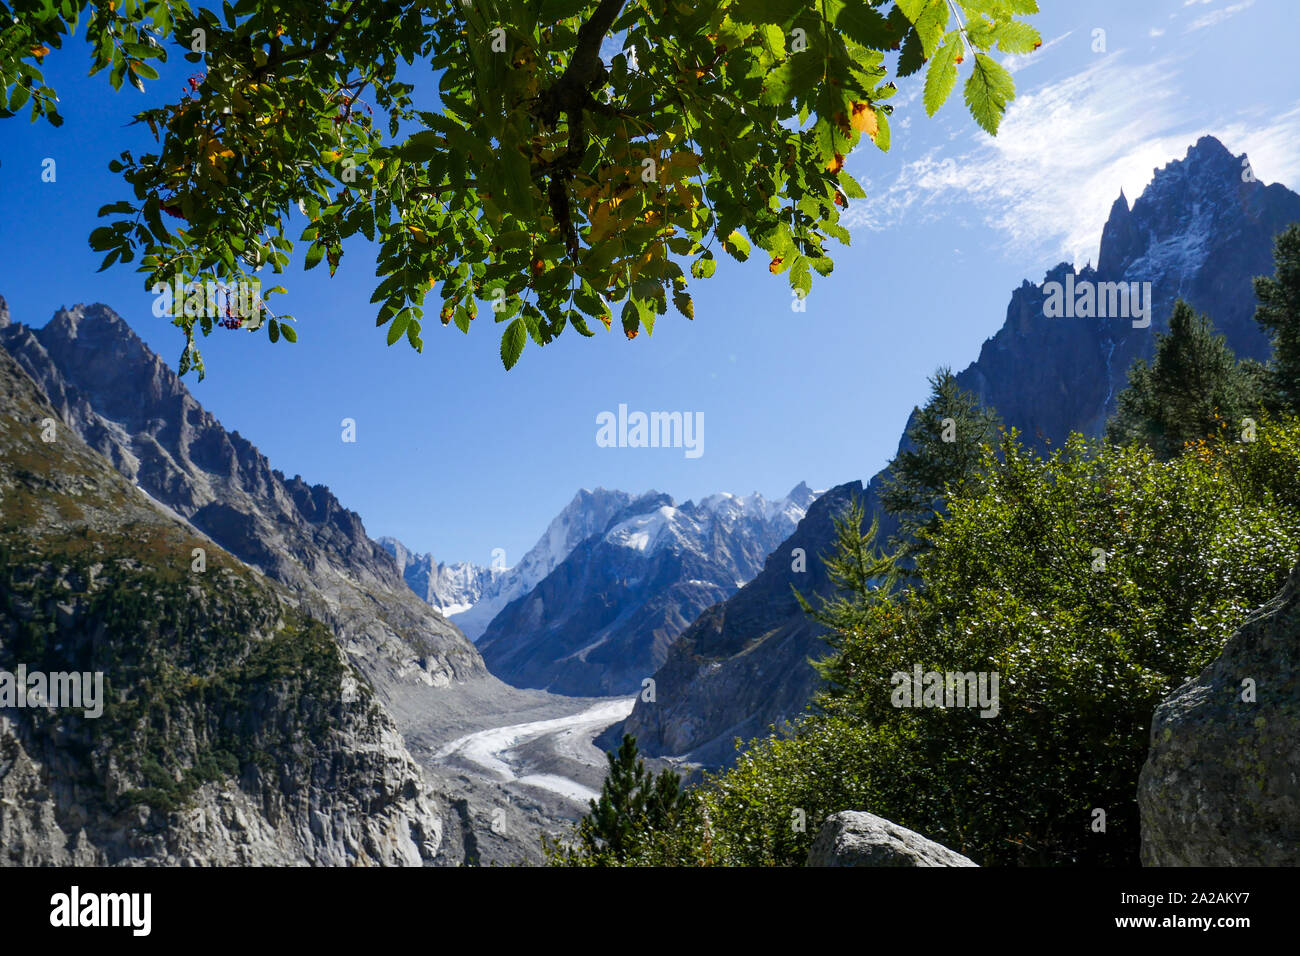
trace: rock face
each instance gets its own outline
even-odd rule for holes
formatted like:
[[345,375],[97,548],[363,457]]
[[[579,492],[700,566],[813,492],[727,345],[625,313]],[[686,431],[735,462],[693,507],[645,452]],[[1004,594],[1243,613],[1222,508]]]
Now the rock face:
[[[245,437],[225,430],[118,315],[103,304],[62,309],[43,329],[12,322],[6,308],[0,308],[0,352],[13,359],[52,407],[43,414],[103,467],[115,469],[132,500],[147,501],[152,514],[164,513],[207,551],[209,563],[225,552],[243,562],[241,575],[258,579],[298,616],[321,625],[374,692],[379,721],[396,726],[401,738],[355,737],[336,743],[321,729],[319,786],[329,788],[332,768],[378,761],[384,748],[404,748],[419,760],[441,803],[453,805],[436,863],[457,862],[461,856],[508,865],[542,860],[538,836],[584,808],[576,801],[468,768],[441,767],[432,756],[441,745],[461,735],[507,724],[560,717],[582,707],[582,703],[510,687],[489,674],[477,651],[458,629],[411,591],[391,553],[367,536],[359,516],[342,506],[326,487],[283,476]],[[307,831],[319,842],[335,845],[331,821],[343,803],[326,800],[305,783],[298,792],[318,801],[324,815]],[[287,859],[297,849],[278,850],[250,838],[244,858]],[[387,800],[384,787],[373,787],[373,795],[354,804],[376,820]],[[196,858],[226,859],[225,842],[202,849],[191,843]],[[41,755],[28,751],[44,780],[54,773]],[[278,710],[267,716],[274,726],[297,726]],[[179,824],[153,820],[151,832],[163,833]],[[401,781],[398,792],[421,793],[423,787]],[[395,833],[434,832],[394,823]],[[119,779],[138,789],[143,782],[131,772]],[[38,476],[45,465],[35,461],[21,469]],[[294,857],[304,862],[324,862],[326,855]],[[187,746],[176,749],[182,756],[204,752]],[[11,407],[0,400],[0,423]],[[56,801],[52,812],[63,815],[66,804]],[[371,853],[355,861],[379,861],[381,856]],[[190,718],[180,715],[174,726],[186,727]],[[7,515],[8,503],[0,498],[0,515]],[[315,704],[305,709],[324,720]]]
[[[6,351],[0,350],[0,635],[0,671],[102,674],[98,716],[93,706],[34,706],[7,698],[0,716],[0,864],[29,865],[411,865],[456,862],[463,854],[462,831],[448,801],[432,788],[365,678],[348,662],[328,628],[300,613],[293,594],[242,564],[150,499],[58,421],[58,413]],[[206,549],[205,567],[196,571],[191,557],[196,546]]]
[[809,851],[806,865],[825,867],[977,867],[972,860],[918,834],[868,812],[844,811],[828,816]]
[[[1229,639],[1219,657],[1196,678],[1180,687],[1158,707],[1152,721],[1151,750],[1138,782],[1143,864],[1170,866],[1300,866],[1300,564],[1278,596],[1261,608]],[[1254,702],[1247,700],[1247,680],[1254,681]]]
[[470,608],[452,615],[452,620],[471,640],[478,641],[494,618],[510,603],[527,594],[552,572],[587,538],[604,530],[614,516],[624,510],[634,499],[628,492],[599,488],[593,490],[581,489],[551,522],[539,540],[517,563],[493,577]]
[[[978,360],[958,375],[958,381],[1033,441],[1059,443],[1072,431],[1100,435],[1135,358],[1152,358],[1156,331],[1166,331],[1174,302],[1182,296],[1198,311],[1207,312],[1238,357],[1267,358],[1269,341],[1253,320],[1255,302],[1250,278],[1273,272],[1272,247],[1274,236],[1300,217],[1300,196],[1281,185],[1242,179],[1245,155],[1234,157],[1217,139],[1204,135],[1182,158],[1152,172],[1154,177],[1131,207],[1123,194],[1115,201],[1102,233],[1097,266],[1076,270],[1064,262],[1049,270],[1042,283],[1025,282],[1013,292],[1003,327],[983,345]],[[1085,282],[1151,283],[1150,328],[1134,328],[1131,317],[1045,317],[1046,282],[1064,283],[1071,272],[1076,290]]]
[[436,688],[487,675],[479,654],[455,627],[411,592],[391,554],[367,536],[359,515],[343,507],[328,488],[277,472],[253,444],[236,432],[228,432],[193,396],[176,375],[109,307],[100,304],[62,309],[39,331],[14,322],[0,329],[0,343],[43,390],[59,417],[129,480],[217,544],[296,593],[309,613],[333,626],[348,653],[380,690],[406,683]]
[[[1135,358],[1153,356],[1156,331],[1165,331],[1174,301],[1181,296],[1199,311],[1207,312],[1238,356],[1266,357],[1269,343],[1253,321],[1252,276],[1273,273],[1272,238],[1300,216],[1300,196],[1281,185],[1242,179],[1245,156],[1234,157],[1217,139],[1205,136],[1183,158],[1155,171],[1151,182],[1131,207],[1121,193],[1103,230],[1098,268],[1057,264],[1038,285],[1027,280],[1013,291],[1002,328],[983,344],[978,360],[957,375],[956,381],[1042,449],[1059,444],[1072,431],[1100,435]],[[800,712],[817,683],[805,657],[824,653],[824,644],[788,596],[791,583],[807,594],[827,594],[812,572],[822,551],[807,550],[809,574],[790,573],[792,540],[782,545],[755,580],[721,605],[707,610],[685,631],[655,676],[658,702],[639,701],[627,722],[601,739],[608,745],[624,729],[637,735],[640,748],[655,756],[679,755],[714,767],[735,757],[731,738],[765,732],[768,726]],[[1048,282],[1064,283],[1069,275],[1073,282],[1150,282],[1150,328],[1133,328],[1131,317],[1045,317]],[[832,508],[813,506],[795,534],[819,548],[833,541]],[[863,494],[868,516],[880,519],[884,537],[895,529],[878,507],[883,470],[873,478]]]
[[794,595],[795,587],[806,596],[831,593],[832,587],[820,558],[834,543],[834,519],[854,497],[863,496],[862,484],[855,482],[830,489],[813,502],[793,533],[768,556],[760,573],[729,599],[706,609],[671,646],[663,666],[654,674],[656,693],[654,702],[639,697],[628,720],[604,733],[597,743],[607,748],[615,747],[624,732],[635,735],[640,748],[651,755],[674,754],[707,765],[726,765],[735,755],[734,740],[764,735],[769,725],[798,715],[820,680],[808,659],[826,654],[819,629],[802,611]]
[[408,585],[419,597],[447,618],[471,609],[507,570],[464,562],[446,563],[437,561],[432,554],[412,552],[398,538],[382,537],[376,540],[395,559]]
[[678,505],[667,495],[649,491],[610,517],[608,524],[576,547],[547,577],[495,617],[477,645],[492,673],[514,685],[579,696],[621,695],[636,692],[664,661],[674,641],[701,611],[727,598],[759,571],[765,559],[795,528],[817,495],[802,482],[787,497],[769,502],[757,494],[744,497],[720,494]]

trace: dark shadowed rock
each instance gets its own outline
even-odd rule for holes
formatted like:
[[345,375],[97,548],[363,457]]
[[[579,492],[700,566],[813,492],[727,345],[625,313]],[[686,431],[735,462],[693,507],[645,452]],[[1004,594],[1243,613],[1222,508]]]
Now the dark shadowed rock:
[[[1221,655],[1196,678],[1180,687],[1156,709],[1152,724],[1151,750],[1139,781],[1143,864],[1172,866],[1300,866],[1300,564],[1279,595],[1254,614],[1228,641]],[[1248,680],[1254,682],[1254,701],[1244,700]]]
[[809,851],[806,866],[845,867],[855,866],[876,867],[974,867],[979,865],[970,859],[916,833],[868,812],[856,811],[843,811],[828,816]]

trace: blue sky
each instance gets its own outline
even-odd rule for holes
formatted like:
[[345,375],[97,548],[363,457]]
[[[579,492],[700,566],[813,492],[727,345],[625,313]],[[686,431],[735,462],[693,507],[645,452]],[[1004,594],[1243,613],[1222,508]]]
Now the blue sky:
[[[542,351],[531,344],[509,374],[498,362],[498,330],[476,323],[470,334],[426,324],[424,354],[386,345],[368,298],[376,282],[365,246],[350,248],[336,277],[301,272],[301,255],[278,281],[289,290],[282,307],[299,318],[297,345],[222,329],[202,343],[209,375],[186,383],[225,426],[248,437],[285,473],[328,485],[374,536],[390,534],[441,559],[488,563],[496,547],[516,562],[580,486],[667,491],[680,501],[722,491],[781,496],[802,479],[817,489],[873,474],[890,458],[911,407],[926,397],[925,377],[941,364],[964,368],[1003,321],[1010,290],[1061,261],[1094,260],[1104,217],[1120,188],[1136,199],[1155,168],[1179,157],[1203,133],[1219,136],[1233,153],[1246,152],[1259,179],[1300,187],[1300,83],[1293,66],[1300,6],[1289,0],[1154,0],[1087,3],[1039,0],[1045,11],[1032,19],[1045,44],[1030,57],[1009,58],[1019,92],[995,140],[976,128],[957,92],[933,119],[920,108],[920,76],[900,82],[889,155],[865,144],[846,164],[870,195],[849,211],[852,247],[838,250],[835,272],[815,285],[802,314],[792,312],[786,276],[769,276],[762,262],[721,261],[714,279],[694,284],[695,322],[672,313],[631,343],[618,330],[589,340],[569,332]],[[103,75],[86,79],[86,50],[69,43],[45,62],[67,121],[60,130],[14,117],[0,124],[0,289],[16,321],[41,326],[59,306],[104,301],[174,367],[182,345],[176,328],[151,314],[152,299],[130,265],[96,273],[100,259],[85,242],[99,206],[125,195],[126,186],[105,168],[122,148],[146,146],[129,115],[154,100],[175,99],[192,67],[177,56],[148,94],[112,91]],[[598,448],[596,416],[622,403],[632,410],[703,412],[705,450]],[[357,442],[341,441],[343,418],[357,421]],[[56,160],[57,182],[41,182],[41,162]]]

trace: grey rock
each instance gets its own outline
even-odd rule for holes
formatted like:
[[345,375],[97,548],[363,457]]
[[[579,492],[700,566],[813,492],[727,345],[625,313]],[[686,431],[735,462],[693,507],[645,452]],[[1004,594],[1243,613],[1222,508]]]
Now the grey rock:
[[[489,727],[559,717],[584,709],[587,703],[509,687],[488,673],[479,654],[457,628],[410,590],[392,553],[368,537],[359,517],[341,505],[328,489],[276,471],[248,440],[224,428],[111,308],[94,305],[62,309],[44,329],[0,321],[0,355],[17,362],[0,380],[0,453],[16,425],[11,409],[32,398],[34,381],[42,408],[29,414],[58,421],[59,445],[38,447],[74,456],[86,466],[64,477],[52,472],[41,479],[71,500],[108,485],[131,506],[106,510],[109,525],[128,512],[150,522],[164,515],[214,553],[222,548],[247,564],[285,606],[322,621],[359,675],[342,683],[338,704],[346,708],[372,704],[388,738],[377,751],[374,738],[347,734],[321,743],[320,767],[347,764],[381,770],[383,750],[421,761],[394,792],[420,794],[433,787],[425,802],[433,807],[464,806],[465,810],[422,820],[417,801],[363,798],[346,812],[364,815],[365,835],[333,824],[348,797],[311,802],[323,815],[314,832],[298,804],[276,809],[274,828],[241,843],[242,860],[412,862],[457,863],[470,857],[501,864],[541,862],[539,832],[552,832],[586,808],[574,800],[462,768],[443,767],[433,756],[446,741]],[[16,831],[0,826],[0,846],[36,847],[29,822],[50,812],[65,827],[73,797],[48,805],[44,796],[26,808]],[[101,848],[83,861],[160,860],[153,849],[129,848],[122,840],[72,835],[70,846]],[[58,752],[23,748],[38,781],[79,770],[58,760]],[[185,836],[186,861],[225,861],[234,841],[201,846]],[[113,579],[115,563],[91,563],[84,581],[68,582],[74,591],[94,590]],[[27,601],[0,591],[15,624],[37,613]],[[257,831],[256,804],[229,818],[239,833]],[[511,816],[508,834],[491,831],[494,810],[505,807]],[[181,832],[184,822],[152,820],[151,828]],[[346,785],[386,793],[356,774]],[[77,627],[80,603],[64,602],[75,611],[61,623]],[[389,838],[374,829],[386,813],[391,822]],[[299,779],[287,776],[304,795],[316,792]],[[0,455],[0,487],[11,464]],[[200,807],[208,799],[206,789],[194,797]],[[0,514],[9,507],[0,489]]]
[[673,643],[701,612],[732,595],[761,569],[766,558],[793,531],[817,495],[802,482],[784,498],[769,502],[756,493],[743,498],[723,493],[677,505],[669,495],[649,491],[610,517],[606,526],[574,548],[564,560],[527,594],[509,604],[495,617],[476,645],[492,673],[513,684],[580,696],[633,694],[663,664]]
[[597,742],[608,749],[616,747],[624,732],[636,736],[640,750],[651,755],[680,755],[689,761],[711,766],[726,765],[736,756],[734,741],[764,735],[770,726],[799,715],[820,680],[808,659],[828,652],[819,627],[802,612],[794,593],[795,587],[806,596],[831,593],[833,588],[820,557],[834,542],[833,520],[863,488],[855,482],[831,489],[811,503],[792,535],[767,557],[761,572],[732,597],[705,610],[669,648],[665,661],[655,674],[656,694],[652,702],[639,696],[629,719],[606,732]]
[[843,867],[855,866],[878,867],[974,867],[979,865],[970,859],[916,833],[868,812],[860,811],[841,811],[827,817],[812,846],[806,862],[806,866]]
[[[359,683],[336,645],[330,647],[345,678],[309,697],[290,675],[268,683],[230,684],[221,722],[259,754],[203,783],[178,806],[154,799],[130,805],[129,793],[158,783],[136,767],[150,735],[105,713],[102,726],[77,711],[14,706],[0,716],[0,865],[415,865],[459,862],[464,852],[459,830],[444,825],[452,805],[436,792],[368,684]],[[152,572],[164,572],[172,559],[187,562],[196,533],[138,489],[69,429],[49,444],[39,438],[43,420],[56,417],[55,409],[6,351],[0,353],[0,524],[6,545],[0,564],[0,659],[11,670],[22,618],[42,614],[54,646],[98,664],[95,649],[133,639],[110,619],[89,620],[99,590],[149,588],[133,548],[148,541]],[[281,585],[262,585],[260,575],[213,548],[211,573],[223,582],[193,597],[185,626],[158,622],[173,640],[146,646],[158,654],[166,644],[177,671],[198,682],[217,672],[208,654],[209,629],[237,634],[243,656],[275,636],[293,599]],[[215,706],[180,699],[167,713],[167,758],[173,768],[190,767],[213,752],[218,733],[210,722]],[[68,540],[85,542],[99,557],[85,577],[63,569],[45,554],[62,554]],[[107,685],[124,701],[151,691],[130,681],[133,671],[120,657],[108,656]],[[60,599],[15,606],[9,586],[46,577]],[[309,728],[321,730],[306,748],[294,735]],[[125,740],[103,733],[108,725],[133,735]]]
[[[1139,781],[1142,862],[1157,866],[1300,866],[1300,568],[1298,564],[1281,592],[1251,616],[1227,642],[1220,656],[1196,678],[1178,688],[1155,710],[1151,732],[1151,749]],[[1246,702],[1245,680],[1254,681],[1255,702]]]
[[539,540],[516,564],[495,575],[469,609],[450,615],[451,619],[471,640],[478,641],[494,618],[510,603],[527,594],[552,572],[583,542],[606,527],[614,516],[628,507],[633,498],[628,492],[597,487],[593,490],[581,489],[551,522]]
[[229,431],[193,397],[182,381],[110,307],[96,304],[62,309],[39,331],[13,322],[0,329],[0,343],[41,388],[62,421],[129,480],[175,516],[292,592],[308,613],[332,626],[349,656],[383,694],[396,685],[415,683],[435,690],[488,676],[480,657],[458,629],[412,593],[390,552],[368,537],[359,516],[341,505],[329,489],[276,471],[256,447],[236,431]]
[[407,584],[416,595],[448,618],[473,607],[493,585],[494,581],[506,573],[505,569],[477,565],[470,562],[445,563],[437,561],[432,554],[412,552],[398,539],[391,537],[381,537],[376,540],[396,561]]

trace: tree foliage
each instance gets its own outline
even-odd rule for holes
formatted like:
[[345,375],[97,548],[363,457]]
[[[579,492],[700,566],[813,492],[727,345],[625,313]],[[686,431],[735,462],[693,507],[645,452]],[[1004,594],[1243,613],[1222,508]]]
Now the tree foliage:
[[943,367],[929,378],[931,394],[924,408],[914,408],[900,451],[890,463],[880,498],[883,509],[900,520],[900,530],[894,542],[904,556],[911,556],[926,548],[926,536],[937,526],[947,497],[966,493],[976,478],[985,447],[997,442],[1000,421],[995,411],[981,406],[975,396],[958,385],[951,369]]
[[668,769],[656,775],[648,770],[639,756],[634,737],[625,734],[618,751],[607,753],[608,771],[599,798],[589,802],[590,812],[577,825],[569,842],[543,840],[548,858],[553,865],[588,866],[630,865],[669,865],[687,862],[674,837],[692,825],[694,802],[682,788],[679,775]]
[[[1025,54],[1040,45],[1037,32],[1015,17],[1037,12],[1035,0],[720,0],[477,0],[473,3],[336,0],[241,0],[212,8],[149,1],[21,0],[0,6],[0,82],[7,110],[60,122],[54,91],[43,83],[42,59],[84,25],[94,67],[143,88],[170,48],[200,67],[182,100],[137,114],[156,140],[156,149],[114,161],[132,195],[100,210],[110,221],[91,236],[106,263],[138,261],[148,287],[183,279],[248,284],[263,265],[282,273],[297,242],[306,244],[305,267],[339,268],[348,241],[362,235],[378,247],[374,301],[391,345],[403,337],[420,350],[427,308],[467,333],[483,302],[502,330],[502,362],[513,365],[528,340],[545,346],[569,326],[591,336],[590,319],[620,324],[625,335],[650,334],[669,303],[693,318],[690,282],[714,274],[718,250],[743,261],[757,245],[771,273],[783,273],[801,295],[832,268],[829,240],[850,241],[839,215],[866,194],[843,166],[864,138],[887,150],[896,80],[925,71],[923,105],[932,114],[952,91],[967,53],[964,99],[977,123],[992,134],[1014,92],[1011,76],[989,53]],[[181,366],[202,369],[194,334],[211,332],[210,316],[177,315],[187,340]],[[272,315],[247,324],[279,337],[291,317]],[[426,89],[401,79],[404,64],[436,78]]]
[[1195,313],[1189,304],[1179,298],[1171,314],[1168,334],[1158,332],[1153,362],[1137,359],[1129,372],[1129,386],[1117,397],[1117,411],[1107,427],[1109,439],[1119,442],[1141,442],[1150,446],[1161,459],[1178,455],[1186,445],[1227,429],[1238,430],[1242,419],[1257,412],[1263,398],[1263,369],[1257,363],[1238,360],[1222,335],[1215,334],[1210,317]]
[[[869,810],[965,853],[982,864],[1138,864],[1137,780],[1148,746],[1151,714],[1162,698],[1209,663],[1233,629],[1280,587],[1300,551],[1300,420],[1263,420],[1256,442],[1198,442],[1175,459],[1161,462],[1146,447],[1092,447],[1077,436],[1046,460],[1023,446],[1013,432],[982,462],[983,482],[970,496],[954,498],[917,564],[923,586],[888,593],[862,584],[855,600],[837,605],[838,685],[790,736],[750,741],[734,768],[707,781],[697,793],[709,821],[713,861],[733,864],[800,865],[824,816],[842,809]],[[999,711],[987,719],[974,707],[895,707],[891,676],[922,671],[999,674]],[[1097,807],[1106,811],[1105,832],[1092,829]],[[854,544],[836,558],[854,561]]]
[[886,600],[898,585],[902,575],[897,554],[886,554],[877,544],[879,525],[875,520],[864,530],[866,510],[862,500],[854,497],[845,512],[833,518],[836,535],[834,550],[822,558],[835,593],[830,597],[822,598],[816,608],[796,589],[795,594],[800,606],[810,618],[828,630],[825,638],[831,650],[825,658],[811,662],[825,682],[813,704],[833,699],[853,684],[852,663],[843,653],[846,641],[866,628],[871,611],[870,596],[878,594]]
[[1254,281],[1254,289],[1258,302],[1255,317],[1258,324],[1271,335],[1273,354],[1268,369],[1271,399],[1275,406],[1295,414],[1300,414],[1300,223],[1292,225],[1276,237],[1274,256],[1276,270],[1274,276],[1257,277]]

